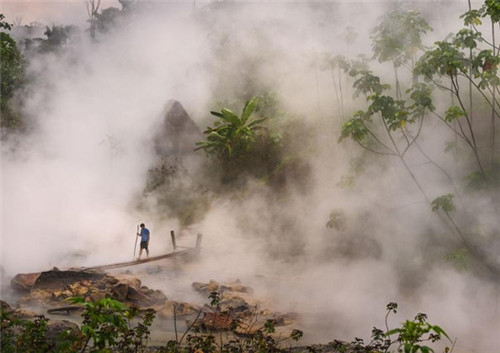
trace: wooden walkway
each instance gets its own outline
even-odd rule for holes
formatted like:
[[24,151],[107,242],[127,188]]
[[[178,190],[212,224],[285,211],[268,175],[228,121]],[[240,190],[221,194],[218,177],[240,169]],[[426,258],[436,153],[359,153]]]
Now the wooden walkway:
[[[172,242],[174,250],[172,253],[162,255],[148,258],[141,260],[137,260],[133,261],[110,264],[83,268],[84,271],[89,270],[105,270],[118,268],[138,265],[168,258],[195,255],[199,253],[201,247],[201,243],[202,235],[200,234],[197,235],[196,244],[193,248],[177,246],[176,244],[174,231],[171,231]],[[182,248],[185,250],[177,250],[177,248]]]

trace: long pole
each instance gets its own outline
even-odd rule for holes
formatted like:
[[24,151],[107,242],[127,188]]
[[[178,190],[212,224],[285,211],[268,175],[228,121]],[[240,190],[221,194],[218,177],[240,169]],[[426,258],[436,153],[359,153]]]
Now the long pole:
[[135,256],[137,244],[137,240],[138,238],[137,233],[139,233],[139,225],[137,225],[137,229],[135,237],[135,242],[134,242],[135,244],[134,249],[133,260],[131,261],[135,261]]

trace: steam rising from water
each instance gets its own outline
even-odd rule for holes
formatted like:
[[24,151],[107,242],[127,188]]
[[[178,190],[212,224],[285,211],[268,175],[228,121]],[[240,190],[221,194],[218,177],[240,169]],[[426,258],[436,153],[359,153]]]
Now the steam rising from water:
[[[30,63],[29,73],[34,80],[26,96],[25,113],[33,120],[34,131],[13,148],[9,140],[2,145],[2,265],[7,277],[17,273],[42,270],[53,266],[94,265],[128,260],[132,255],[137,223],[145,222],[152,232],[151,256],[170,251],[169,229],[178,229],[178,220],[149,208],[138,212],[135,203],[141,196],[148,169],[153,165],[152,140],[167,99],[178,99],[202,129],[211,122],[207,115],[213,101],[225,98],[212,96],[216,88],[229,91],[238,85],[248,57],[256,61],[256,80],[278,93],[288,111],[301,115],[313,128],[316,138],[297,142],[297,149],[313,150],[308,157],[314,174],[306,192],[292,191],[280,199],[269,198],[271,191],[257,182],[245,195],[214,201],[206,217],[190,231],[204,233],[202,257],[198,263],[187,265],[177,283],[188,288],[191,281],[226,280],[234,277],[254,286],[259,294],[272,298],[279,310],[303,312],[310,340],[348,339],[370,333],[372,326],[383,327],[384,304],[396,300],[402,309],[394,325],[419,312],[428,312],[431,322],[441,325],[458,341],[456,351],[494,352],[500,345],[495,333],[500,331],[499,286],[456,271],[445,265],[429,264],[444,255],[444,244],[455,242],[430,216],[426,205],[396,163],[370,162],[353,191],[337,187],[338,180],[349,171],[351,158],[357,153],[353,146],[336,144],[340,122],[330,117],[337,108],[329,79],[316,79],[315,69],[310,64],[311,53],[326,51],[351,55],[369,52],[368,31],[391,3],[332,3],[323,7],[317,4],[239,4],[219,13],[216,7],[193,9],[192,4],[155,3],[113,33],[98,38],[98,43],[88,43],[87,34],[63,55],[48,55]],[[447,5],[435,2],[435,9],[446,7],[446,14],[433,13],[430,21],[438,37],[457,26],[447,21],[454,17]],[[324,227],[332,209],[341,209],[346,216],[347,232],[340,232]],[[355,46],[348,46],[340,36],[347,25],[355,26],[360,34]],[[430,190],[443,190],[444,182],[424,169],[420,172]],[[218,37],[230,42],[221,62],[214,49]],[[437,127],[429,126],[425,143],[430,150],[443,148],[429,135]],[[153,277],[151,285],[175,295],[177,290]],[[498,228],[494,214],[483,213],[483,224]],[[76,22],[83,7],[69,15]],[[457,1],[456,14],[467,9]],[[427,2],[419,10],[431,13]],[[17,8],[9,2],[4,11],[13,10]],[[188,243],[194,240],[188,236],[179,240]]]

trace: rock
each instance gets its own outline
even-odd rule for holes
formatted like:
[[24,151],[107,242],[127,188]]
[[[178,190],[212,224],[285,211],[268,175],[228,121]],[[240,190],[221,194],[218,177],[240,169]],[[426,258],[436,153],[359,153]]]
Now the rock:
[[230,291],[228,292],[233,292],[244,293],[253,294],[253,288],[246,286],[245,286],[238,284],[231,284],[227,285],[221,285],[220,287],[220,291],[223,292]]
[[168,301],[164,306],[160,307],[157,311],[158,315],[163,318],[174,318],[174,306],[175,308],[175,317],[179,317],[196,314],[199,312],[200,308],[191,304],[187,303],[181,303],[174,301]]
[[54,291],[53,294],[53,298],[57,300],[63,300],[70,297],[74,296],[73,292],[69,290],[65,289],[67,290],[59,291]]
[[35,318],[38,314],[32,311],[27,310],[23,309],[17,309],[12,313],[12,317],[18,319],[31,319]]
[[76,296],[83,297],[87,295],[92,285],[89,281],[82,281],[74,283],[73,283],[68,286],[70,292],[70,296]]
[[47,307],[47,302],[43,300],[36,298],[32,298],[28,296],[25,296],[20,299],[17,304],[21,307],[28,307],[37,308],[37,310],[45,310]]
[[141,280],[136,277],[129,275],[118,275],[113,277],[117,280],[118,280],[118,283],[126,284],[128,286],[137,289],[139,289],[141,286],[142,285]]
[[6,302],[2,300],[0,300],[0,307],[2,311],[6,313],[10,313],[14,311],[14,309]]
[[54,291],[48,290],[36,289],[32,289],[29,295],[30,299],[38,299],[44,301],[50,301],[53,297]]
[[106,297],[107,293],[106,291],[98,290],[94,291],[92,291],[89,296],[90,300],[95,301],[103,299]]
[[233,317],[227,314],[220,314],[218,313],[206,312],[202,320],[195,324],[194,327],[201,330],[216,331],[222,331],[229,330],[233,329],[234,321]]
[[66,320],[51,320],[48,322],[46,336],[50,342],[55,342],[60,334],[64,331],[72,331],[73,335],[81,334],[79,328],[77,324]]
[[219,285],[216,281],[212,280],[211,279],[207,285],[207,283],[195,282],[192,283],[192,288],[196,291],[200,293],[204,294],[208,296],[211,292],[220,290],[219,289]]
[[95,272],[77,271],[56,271],[52,270],[50,271],[42,272],[35,282],[32,288],[34,289],[53,290],[57,290],[63,288],[65,288],[74,283],[86,280],[92,282],[97,281],[105,277],[104,273]]
[[221,311],[230,311],[236,313],[240,313],[248,311],[250,308],[249,304],[242,298],[238,296],[233,296],[231,297],[223,298],[220,302],[219,304]]
[[[65,301],[68,297],[83,297],[86,302],[99,300],[104,298],[108,295],[128,305],[134,304],[139,306],[146,307],[154,305],[163,305],[167,300],[166,296],[160,291],[150,289],[141,285],[141,281],[137,278],[130,275],[122,275],[114,277],[100,272],[92,272],[72,270],[68,271],[53,270],[42,272],[31,287],[28,294],[24,295],[18,302],[19,305],[27,306],[36,303],[44,308],[49,307],[55,307],[67,305]],[[24,278],[19,275],[18,279]]]
[[128,287],[128,289],[126,299],[137,305],[142,306],[148,306],[153,305],[153,303],[151,299],[145,294],[140,290],[138,290],[132,287]]
[[146,296],[149,298],[149,302],[153,305],[163,304],[168,300],[165,294],[159,290],[153,290],[146,287],[141,287],[140,291]]
[[193,147],[197,141],[203,140],[203,136],[200,130],[183,107],[181,103],[175,100],[169,100],[165,106],[164,110],[165,114],[162,126],[157,129],[157,133],[154,139],[156,154],[159,156],[187,154],[193,153]]
[[18,274],[12,278],[10,283],[12,288],[15,290],[22,291],[28,291],[31,289],[41,273],[37,272],[38,273]]
[[127,298],[128,293],[129,289],[129,286],[123,283],[119,283],[115,285],[110,289],[114,298],[120,301],[125,301]]

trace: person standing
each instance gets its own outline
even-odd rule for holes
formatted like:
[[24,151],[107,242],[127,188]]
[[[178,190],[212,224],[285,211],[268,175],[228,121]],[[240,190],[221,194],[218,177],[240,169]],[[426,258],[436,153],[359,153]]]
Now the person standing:
[[136,235],[141,237],[140,250],[138,260],[142,259],[141,258],[142,253],[145,248],[146,252],[146,255],[148,259],[149,257],[149,251],[148,247],[150,238],[150,231],[146,228],[144,223],[140,223],[141,232]]

